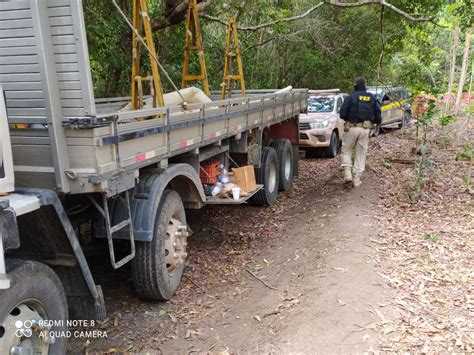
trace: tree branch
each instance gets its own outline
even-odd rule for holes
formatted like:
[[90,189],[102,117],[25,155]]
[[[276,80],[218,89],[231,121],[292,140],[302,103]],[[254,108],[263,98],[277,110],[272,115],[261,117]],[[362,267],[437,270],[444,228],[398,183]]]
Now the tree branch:
[[[312,13],[317,9],[325,3],[323,1],[308,9],[307,11],[300,15],[280,19],[261,24],[254,26],[238,26],[238,30],[245,31],[256,31],[260,29],[273,26],[277,24],[286,22],[290,22],[302,19],[306,17]],[[215,17],[208,15],[201,16],[212,21],[220,23],[227,26],[227,22]]]
[[[327,4],[337,7],[349,8],[350,7],[359,7],[369,5],[378,4],[384,7],[386,7],[413,22],[431,22],[437,25],[439,24],[434,23],[434,17],[423,17],[405,12],[385,0],[361,0],[354,2],[343,2],[343,0],[324,0],[315,5],[302,14],[272,21],[254,26],[238,26],[238,29],[242,31],[256,31],[264,28],[273,26],[280,23],[296,21],[304,18],[311,14],[322,5]],[[217,17],[209,15],[203,15],[202,17],[208,20],[227,26],[227,22]]]

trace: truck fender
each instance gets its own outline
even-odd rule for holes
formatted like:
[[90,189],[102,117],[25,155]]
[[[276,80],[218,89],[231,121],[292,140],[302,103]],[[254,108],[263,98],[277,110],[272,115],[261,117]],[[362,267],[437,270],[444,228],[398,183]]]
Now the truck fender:
[[194,168],[188,164],[174,164],[169,166],[164,170],[146,169],[141,172],[139,182],[131,196],[131,209],[134,232],[135,239],[141,241],[151,241],[153,237],[153,231],[155,223],[155,216],[153,212],[157,210],[163,193],[166,189],[171,189],[179,193],[184,202],[185,207],[197,209],[203,206],[206,199],[202,185],[198,174]]

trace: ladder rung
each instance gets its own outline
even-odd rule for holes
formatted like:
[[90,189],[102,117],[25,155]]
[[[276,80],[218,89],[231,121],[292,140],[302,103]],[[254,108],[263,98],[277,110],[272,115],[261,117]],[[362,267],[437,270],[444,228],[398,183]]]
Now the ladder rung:
[[119,223],[118,224],[111,227],[111,234],[112,234],[120,230],[129,225],[130,225],[131,221],[130,218]]
[[241,76],[239,75],[229,75],[231,76],[226,76],[225,79],[228,80],[240,80],[241,78]]
[[205,76],[203,75],[187,75],[183,77],[183,80],[188,81],[193,81],[204,80],[205,78]]
[[238,56],[234,53],[228,53],[227,56],[230,57],[236,57]]

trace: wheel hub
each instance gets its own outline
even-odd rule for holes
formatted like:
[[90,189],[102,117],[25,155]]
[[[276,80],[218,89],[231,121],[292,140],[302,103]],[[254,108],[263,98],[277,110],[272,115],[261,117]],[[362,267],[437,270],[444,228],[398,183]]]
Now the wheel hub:
[[274,164],[271,164],[270,166],[268,180],[268,190],[271,194],[276,189],[277,181],[277,173],[276,168]]
[[290,154],[287,150],[285,153],[284,160],[284,175],[286,180],[289,180],[291,171],[291,159]]
[[13,355],[20,354],[24,355],[35,354],[48,354],[49,350],[49,346],[55,342],[54,337],[49,336],[48,331],[51,327],[40,326],[40,321],[44,319],[36,308],[42,307],[34,302],[24,302],[14,308],[1,325],[4,331],[0,339],[0,353]]
[[181,221],[173,217],[169,221],[168,227],[166,232],[165,247],[165,252],[166,266],[169,274],[172,275],[184,263],[187,256],[186,250],[187,244],[187,238],[189,235],[188,228],[186,225],[182,225]]

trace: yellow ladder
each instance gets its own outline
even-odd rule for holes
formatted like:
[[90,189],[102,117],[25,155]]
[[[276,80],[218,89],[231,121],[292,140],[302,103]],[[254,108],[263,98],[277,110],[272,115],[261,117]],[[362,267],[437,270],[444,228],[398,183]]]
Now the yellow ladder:
[[[210,92],[207,72],[200,28],[198,15],[197,0],[190,0],[187,11],[186,22],[186,30],[185,34],[186,38],[185,42],[184,57],[181,87],[185,89],[190,81],[202,81],[203,89],[206,95],[210,97]],[[200,66],[200,74],[189,74],[189,63],[191,55],[191,52],[197,52]]]
[[[147,80],[150,84],[151,94],[153,98],[153,107],[164,107],[163,90],[158,65],[150,53],[150,64],[152,71],[152,76],[142,76],[140,73],[140,48],[141,44],[139,39],[135,32],[133,32],[132,39],[132,75],[131,98],[131,109],[135,110],[143,108],[143,82]],[[150,51],[156,55],[156,51],[153,39],[151,23],[149,18],[147,0],[133,0],[133,17],[132,26],[140,33],[143,29],[145,33],[145,41]]]
[[[240,51],[238,35],[236,21],[232,15],[229,20],[227,31],[227,41],[225,58],[224,69],[224,75],[222,85],[222,99],[230,98],[232,91],[232,81],[240,81],[242,96],[246,95],[242,60]],[[232,67],[234,59],[236,59],[238,68],[238,74],[232,74]]]

